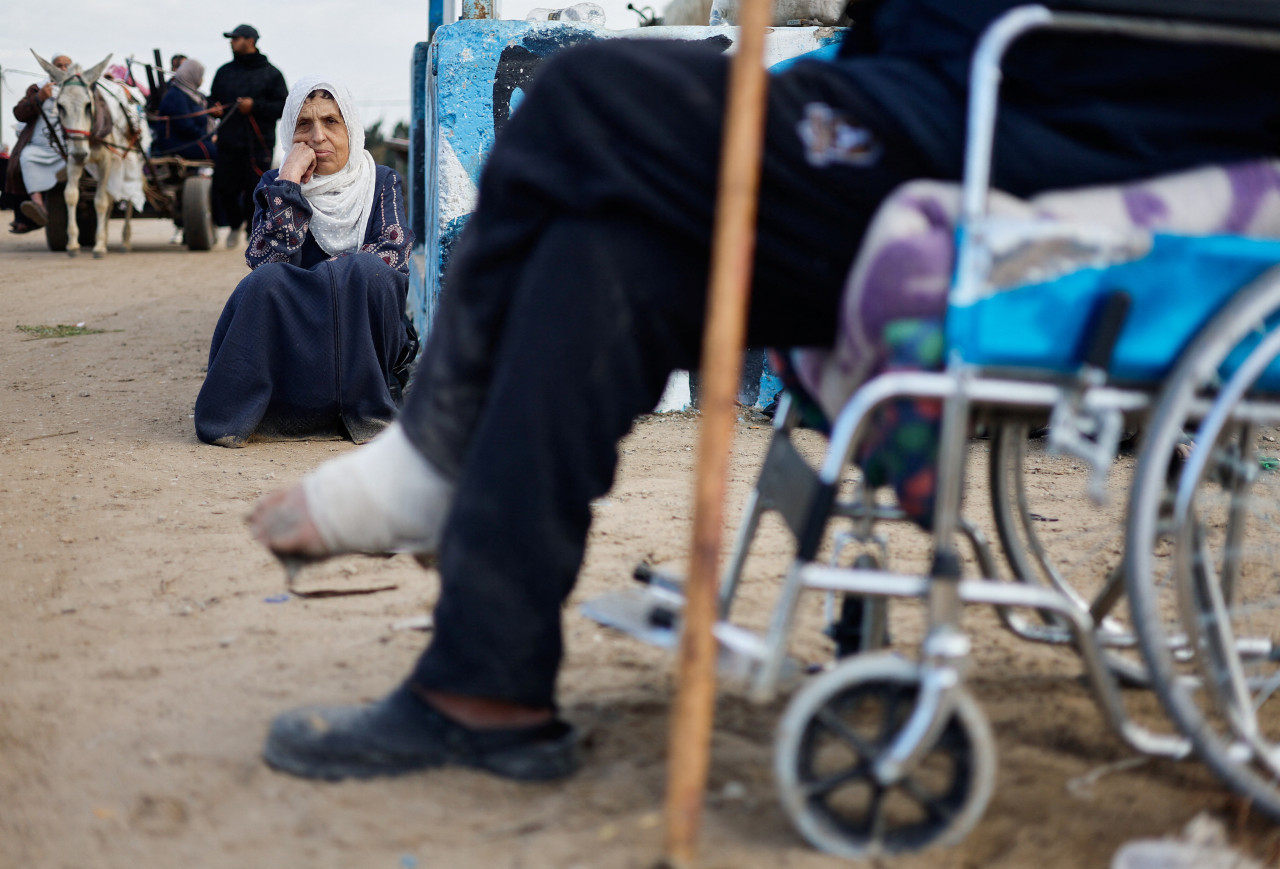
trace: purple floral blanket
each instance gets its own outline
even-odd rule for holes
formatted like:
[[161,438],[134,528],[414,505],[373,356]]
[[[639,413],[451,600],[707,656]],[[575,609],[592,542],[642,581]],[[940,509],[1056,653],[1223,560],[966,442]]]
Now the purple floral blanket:
[[[891,353],[889,327],[898,320],[942,320],[953,278],[961,185],[923,180],[904,184],[882,204],[867,233],[845,287],[836,346],[830,349],[800,349],[790,354],[794,373],[831,420],[863,382],[885,369]],[[1280,161],[1261,161],[1209,167],[1120,185],[1049,192],[1025,201],[994,190],[990,195],[990,213],[1002,220],[1038,227],[1042,238],[1045,225],[1055,226],[1057,239],[1069,238],[1076,253],[1083,241],[1110,257],[1141,255],[1154,231],[1196,235],[1226,234],[1270,238],[1280,238]],[[993,279],[1014,285],[1022,275],[1026,285],[1044,277],[1044,257],[1028,262],[1024,248],[1013,246],[1006,262],[1000,263],[998,250],[990,272]],[[1063,250],[1060,243],[1040,245],[1045,250]]]

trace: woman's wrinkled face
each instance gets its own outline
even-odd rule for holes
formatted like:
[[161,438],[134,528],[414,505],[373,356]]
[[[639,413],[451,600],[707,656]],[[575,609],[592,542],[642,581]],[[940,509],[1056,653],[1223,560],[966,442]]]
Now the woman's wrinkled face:
[[349,155],[349,137],[347,127],[337,104],[334,100],[319,96],[306,100],[300,111],[291,142],[305,144],[315,152],[316,160],[315,174],[330,175],[339,171],[346,165]]

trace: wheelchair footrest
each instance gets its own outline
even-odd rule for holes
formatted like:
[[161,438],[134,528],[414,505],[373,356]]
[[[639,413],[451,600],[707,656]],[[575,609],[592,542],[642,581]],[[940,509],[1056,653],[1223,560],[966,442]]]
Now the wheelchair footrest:
[[[674,651],[679,643],[683,597],[664,586],[649,586],[606,594],[583,603],[580,608],[584,615],[602,625],[620,631],[649,644]],[[713,626],[713,633],[719,646],[718,671],[723,678],[750,679],[767,654],[767,646],[763,638],[754,632],[728,622],[720,621]],[[802,672],[802,664],[788,658],[783,664],[782,672],[784,681]]]
[[585,602],[580,606],[583,614],[602,625],[622,632],[651,645],[674,650],[678,644],[679,613],[683,602],[674,602],[669,595],[656,595],[647,589],[631,589],[624,591],[610,593]]

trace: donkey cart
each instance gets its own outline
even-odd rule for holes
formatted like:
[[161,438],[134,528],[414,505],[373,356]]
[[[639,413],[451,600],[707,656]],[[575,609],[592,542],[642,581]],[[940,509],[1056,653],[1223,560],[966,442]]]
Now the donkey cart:
[[[212,249],[215,233],[211,204],[212,161],[195,161],[173,156],[147,158],[144,170],[144,192],[147,207],[136,216],[151,216],[170,219],[183,230],[183,242],[191,251],[204,251]],[[68,216],[63,187],[60,183],[46,194],[47,224],[45,228],[47,245],[51,251],[66,251]],[[97,182],[84,172],[80,184],[81,196],[75,214],[81,237],[94,238],[98,219],[92,202]],[[116,208],[132,207],[122,200],[114,204]]]

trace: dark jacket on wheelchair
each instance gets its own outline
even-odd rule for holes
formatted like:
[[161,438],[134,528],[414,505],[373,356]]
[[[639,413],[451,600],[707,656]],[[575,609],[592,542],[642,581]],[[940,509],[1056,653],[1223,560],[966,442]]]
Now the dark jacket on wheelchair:
[[[1226,163],[1280,152],[1280,100],[1258,83],[1280,81],[1280,54],[1256,50],[1146,42],[1118,36],[1056,33],[1029,36],[1016,44],[1006,60],[996,136],[995,186],[1018,196],[1088,184],[1111,183],[1176,171],[1208,163]],[[979,33],[1000,13],[1019,4],[1019,0],[874,0],[856,5],[855,18],[870,24],[854,28],[841,47],[841,62],[862,91],[884,112],[878,122],[902,133],[929,158],[940,178],[960,178],[971,53]],[[1269,5],[1249,0],[1155,2],[1151,0],[1049,0],[1042,5],[1065,10],[1150,13],[1161,8],[1229,22],[1234,14],[1255,13]]]

